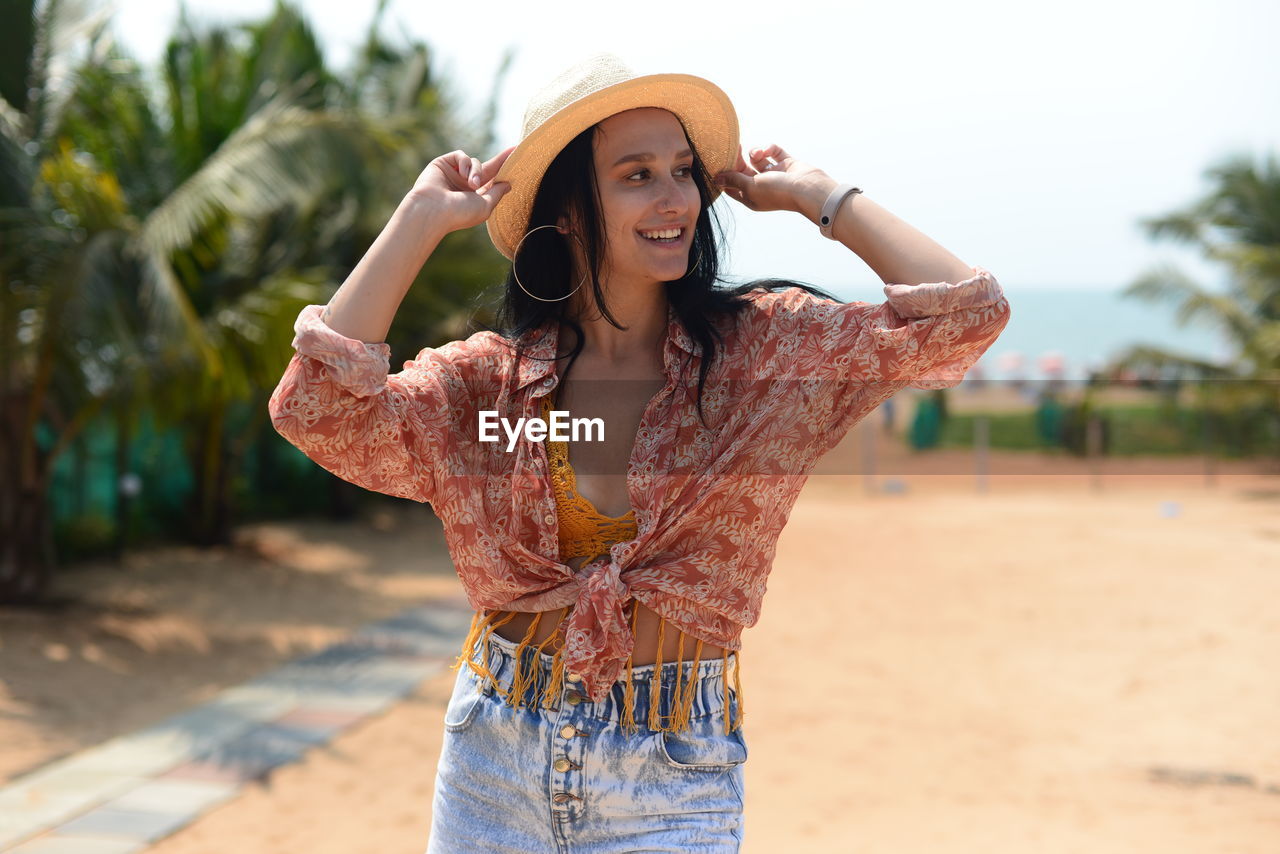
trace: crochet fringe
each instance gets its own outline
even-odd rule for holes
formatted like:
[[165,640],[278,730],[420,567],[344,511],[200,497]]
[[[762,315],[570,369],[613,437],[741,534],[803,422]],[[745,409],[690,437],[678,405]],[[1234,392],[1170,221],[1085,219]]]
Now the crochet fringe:
[[[530,685],[538,675],[540,656],[549,644],[554,644],[551,675],[540,692],[534,692],[542,708],[549,708],[562,689],[564,676],[563,643],[556,643],[570,607],[561,610],[556,630],[537,646],[533,661],[526,663],[524,659],[542,617],[541,612],[535,616],[515,651],[515,670],[510,689],[504,689],[487,665],[487,657],[476,652],[486,649],[493,631],[515,618],[516,612],[476,610],[461,652],[450,668],[455,671],[465,662],[477,676],[487,681],[509,706],[520,708],[525,704]],[[692,703],[697,685],[696,678],[683,679],[684,667],[677,668],[675,683],[671,691],[673,712],[664,724],[660,713],[662,656],[666,619],[659,618],[657,649],[650,686],[646,725],[650,731],[682,732],[689,729]],[[723,684],[726,701],[725,734],[741,728],[745,717],[745,704],[740,681],[741,650],[735,654],[732,695],[729,686],[728,649],[723,652]],[[639,730],[636,722],[633,671],[634,653],[628,656],[622,719],[623,728],[633,734]],[[695,654],[690,666],[692,674],[696,674],[705,642],[696,638]],[[685,633],[679,630],[676,660],[683,661]],[[639,602],[632,600],[631,629],[634,638]],[[732,696],[737,698],[737,716],[733,719],[727,701]]]

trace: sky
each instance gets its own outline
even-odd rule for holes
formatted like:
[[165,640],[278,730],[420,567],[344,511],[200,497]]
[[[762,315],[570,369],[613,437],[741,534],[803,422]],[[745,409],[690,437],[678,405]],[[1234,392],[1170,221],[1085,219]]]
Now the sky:
[[[1006,289],[1118,289],[1158,265],[1173,264],[1214,290],[1225,286],[1224,271],[1177,244],[1149,240],[1138,221],[1186,207],[1212,187],[1205,170],[1228,154],[1280,152],[1280,61],[1275,60],[1274,35],[1280,31],[1280,4],[1270,0],[1094,0],[1049,5],[1015,0],[741,3],[498,2],[445,4],[390,0],[382,31],[422,38],[435,52],[436,68],[454,81],[464,105],[478,116],[505,50],[517,52],[499,102],[498,149],[518,141],[526,100],[563,68],[596,51],[614,52],[638,73],[680,72],[706,77],[725,91],[736,106],[745,147],[779,144],[793,156],[849,183],[968,263],[989,269]],[[729,272],[734,277],[785,276],[845,294],[884,286],[872,269],[842,245],[823,238],[809,220],[790,212],[755,213],[723,196],[730,232]],[[139,59],[153,63],[177,17],[177,0],[117,0],[114,31]],[[342,67],[368,27],[374,3],[300,0],[334,65]],[[271,0],[221,0],[187,4],[196,21],[235,21],[268,13]]]

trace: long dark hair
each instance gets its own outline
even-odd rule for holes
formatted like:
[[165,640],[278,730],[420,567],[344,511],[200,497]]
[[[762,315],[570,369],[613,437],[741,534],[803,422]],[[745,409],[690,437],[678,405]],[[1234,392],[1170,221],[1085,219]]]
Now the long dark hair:
[[[705,423],[701,405],[704,382],[722,339],[713,321],[717,317],[733,317],[751,304],[742,296],[754,290],[777,290],[797,286],[817,296],[840,301],[824,291],[804,283],[778,279],[758,280],[727,288],[718,287],[720,262],[719,245],[724,241],[724,229],[712,207],[711,187],[713,178],[690,141],[689,148],[694,151],[692,175],[702,203],[692,239],[694,266],[682,277],[664,284],[667,299],[688,335],[702,347],[696,400],[700,419]],[[547,300],[556,300],[574,288],[571,243],[574,237],[560,234],[556,228],[543,228],[524,242],[504,280],[504,292],[496,313],[495,331],[509,341],[515,350],[517,366],[531,333],[553,319],[573,330],[577,340],[570,352],[561,358],[568,358],[565,376],[584,347],[585,338],[581,326],[569,313],[566,299],[548,303],[531,297],[515,282],[516,264],[523,288]],[[554,225],[564,215],[577,222],[588,268],[584,287],[589,284],[603,317],[616,328],[625,329],[611,314],[600,284],[606,239],[593,156],[595,125],[581,132],[561,150],[545,172],[534,201],[526,234],[541,225]]]

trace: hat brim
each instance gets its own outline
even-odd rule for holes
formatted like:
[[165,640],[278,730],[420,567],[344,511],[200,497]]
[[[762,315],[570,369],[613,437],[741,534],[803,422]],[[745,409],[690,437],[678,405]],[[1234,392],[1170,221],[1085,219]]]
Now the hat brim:
[[[583,130],[617,113],[646,106],[667,109],[680,119],[697,154],[712,175],[733,167],[739,148],[739,128],[736,113],[726,93],[704,78],[681,74],[656,74],[637,77],[603,88],[570,103],[546,119],[516,146],[493,180],[510,183],[510,189],[492,210],[486,226],[496,249],[510,260],[524,233],[542,177],[558,153]],[[708,187],[713,201],[720,195],[719,187]]]

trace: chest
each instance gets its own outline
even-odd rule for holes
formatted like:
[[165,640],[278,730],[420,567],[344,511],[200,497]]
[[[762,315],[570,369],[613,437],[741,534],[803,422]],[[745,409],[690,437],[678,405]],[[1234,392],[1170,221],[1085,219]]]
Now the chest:
[[610,369],[580,359],[574,365],[569,376],[562,379],[553,391],[554,410],[567,411],[570,422],[580,424],[576,431],[571,428],[566,450],[576,481],[577,492],[605,516],[621,516],[633,509],[627,489],[627,472],[637,434],[649,404],[665,386],[666,378],[658,365],[632,366],[624,370]]

